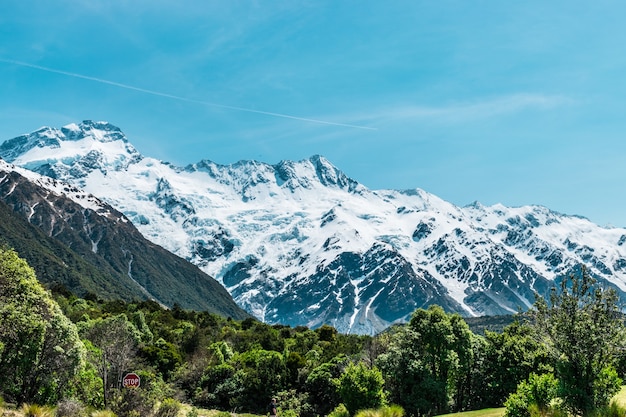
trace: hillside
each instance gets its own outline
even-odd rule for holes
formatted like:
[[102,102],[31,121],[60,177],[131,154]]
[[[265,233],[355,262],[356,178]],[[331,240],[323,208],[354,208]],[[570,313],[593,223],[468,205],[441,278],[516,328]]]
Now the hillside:
[[[18,251],[34,268],[41,282],[49,286],[62,285],[81,296],[90,293],[106,299],[151,299],[170,307],[177,304],[184,308],[209,311],[239,319],[250,316],[234,303],[231,297],[219,283],[193,265],[159,246],[147,241],[125,217],[111,207],[67,185],[41,177],[28,178],[6,163],[0,160],[0,214],[2,221],[0,227],[2,242]],[[84,201],[84,206],[67,197],[66,193],[72,193]]]

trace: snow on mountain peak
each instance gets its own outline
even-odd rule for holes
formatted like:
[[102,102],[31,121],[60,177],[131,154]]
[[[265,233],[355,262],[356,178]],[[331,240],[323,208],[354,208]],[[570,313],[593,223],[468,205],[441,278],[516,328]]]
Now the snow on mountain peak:
[[[83,207],[94,211],[106,217],[118,219],[118,215],[111,212],[109,206],[104,203],[98,198],[71,184],[60,181],[8,163],[0,158],[0,182],[4,180],[5,176],[14,173],[26,178],[31,182],[57,195],[69,198]],[[120,221],[127,221],[126,217],[121,217]]]
[[240,161],[230,165],[220,165],[210,161],[204,160],[186,167],[186,172],[205,172],[214,180],[223,185],[232,187],[247,200],[251,200],[279,195],[286,192],[297,198],[320,189],[327,190],[331,188],[341,189],[351,192],[357,192],[366,188],[356,181],[351,179],[322,156],[314,156],[300,161],[281,161],[277,164],[273,165],[252,160]]
[[85,122],[66,126],[60,130],[45,128],[0,145],[0,156],[16,164],[66,180],[99,197],[126,215],[148,239],[187,259],[223,283],[238,304],[261,319],[273,323],[314,326],[330,324],[343,332],[374,333],[395,322],[405,321],[415,309],[435,303],[463,315],[510,314],[533,303],[535,292],[546,293],[551,285],[583,264],[603,283],[615,287],[626,300],[626,229],[602,228],[581,217],[563,215],[540,206],[506,207],[499,204],[487,207],[477,202],[461,208],[421,189],[403,190],[370,190],[349,177],[319,154],[300,161],[282,161],[274,165],[256,161],[242,161],[226,166],[206,160],[181,168],[138,154],[119,129],[104,122]]
[[45,127],[31,133],[4,142],[0,147],[0,156],[7,161],[39,173],[60,179],[67,177],[83,177],[93,170],[99,170],[103,172],[123,169],[132,163],[139,161],[143,158],[129,142],[119,128],[106,122],[97,122],[86,120],[79,124],[68,124],[60,129]]

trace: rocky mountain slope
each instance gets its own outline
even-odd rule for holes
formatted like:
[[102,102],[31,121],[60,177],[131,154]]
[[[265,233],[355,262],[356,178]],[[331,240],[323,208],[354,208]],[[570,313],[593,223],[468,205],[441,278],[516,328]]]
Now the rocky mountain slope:
[[150,299],[170,308],[176,303],[185,308],[204,310],[239,319],[250,316],[237,306],[230,295],[219,283],[192,264],[144,238],[124,215],[96,198],[68,184],[11,166],[0,159],[0,240],[16,250],[35,270],[40,281],[49,286],[62,285],[82,296],[91,293],[103,298],[131,300]]
[[477,203],[460,208],[420,189],[408,190],[370,190],[347,176],[320,155],[301,161],[283,161],[274,165],[247,160],[230,165],[219,165],[206,159],[182,168],[141,155],[118,128],[104,122],[87,121],[58,129],[46,127],[0,144],[0,157],[19,166],[71,184],[106,201],[130,219],[147,239],[194,263],[221,282],[239,305],[263,321],[315,327],[327,323],[344,332],[375,333],[396,322],[403,322],[416,308],[436,304],[466,316],[516,313],[533,304],[535,291],[544,294],[552,284],[584,264],[597,279],[617,289],[623,297],[626,290],[626,228],[603,228],[582,217],[564,215],[539,206],[510,208],[499,205],[485,207]]

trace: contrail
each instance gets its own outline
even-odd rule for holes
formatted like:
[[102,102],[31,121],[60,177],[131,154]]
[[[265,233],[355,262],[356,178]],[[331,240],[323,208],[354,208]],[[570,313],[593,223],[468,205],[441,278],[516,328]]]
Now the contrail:
[[265,115],[296,120],[321,124],[368,130],[378,130],[376,128],[365,126],[334,122],[301,117],[285,114],[227,105],[205,101],[192,99],[156,91],[133,86],[99,78],[66,71],[42,66],[20,61],[0,58],[0,62],[31,68],[43,71],[97,82],[143,93],[172,99],[192,103],[226,109]]

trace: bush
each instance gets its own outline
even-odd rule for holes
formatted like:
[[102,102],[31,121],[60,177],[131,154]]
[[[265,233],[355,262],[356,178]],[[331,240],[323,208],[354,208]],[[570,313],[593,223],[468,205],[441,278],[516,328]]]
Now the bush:
[[161,403],[154,417],[176,417],[180,411],[182,407],[179,401],[171,398],[167,398]]
[[116,390],[115,395],[111,399],[111,407],[118,417],[139,417],[151,415],[156,401],[149,396],[150,393],[143,389],[125,389],[121,390]]
[[611,402],[610,405],[596,411],[594,415],[598,417],[626,417],[626,409],[615,402]]
[[87,412],[85,407],[79,402],[75,400],[69,399],[65,399],[60,402],[57,407],[56,412],[56,417],[83,417],[87,416]]
[[365,409],[358,411],[355,415],[355,417],[380,417],[378,411],[373,409]]
[[528,396],[523,393],[521,394],[518,386],[518,392],[512,393],[507,399],[504,404],[506,409],[505,413],[505,417],[530,417]]
[[192,409],[187,412],[186,417],[198,417],[198,412],[197,408],[193,407]]
[[337,406],[328,416],[329,417],[350,417],[349,411],[347,410],[346,406],[342,403]]
[[519,384],[516,392],[510,395],[504,404],[506,408],[505,417],[530,417],[533,415],[546,415],[550,407],[551,401],[555,398],[558,384],[558,382],[552,374],[547,374],[541,375],[531,374],[528,380]]
[[24,404],[21,411],[25,417],[54,417],[54,413],[52,408],[47,406],[40,406],[36,404],[28,405],[29,404]]
[[381,411],[381,417],[403,417],[405,413],[404,409],[401,406],[393,404],[394,405],[387,406],[382,408]]
[[368,409],[362,410],[356,413],[355,417],[404,417],[404,410],[401,406],[395,405],[385,406],[378,409]]

